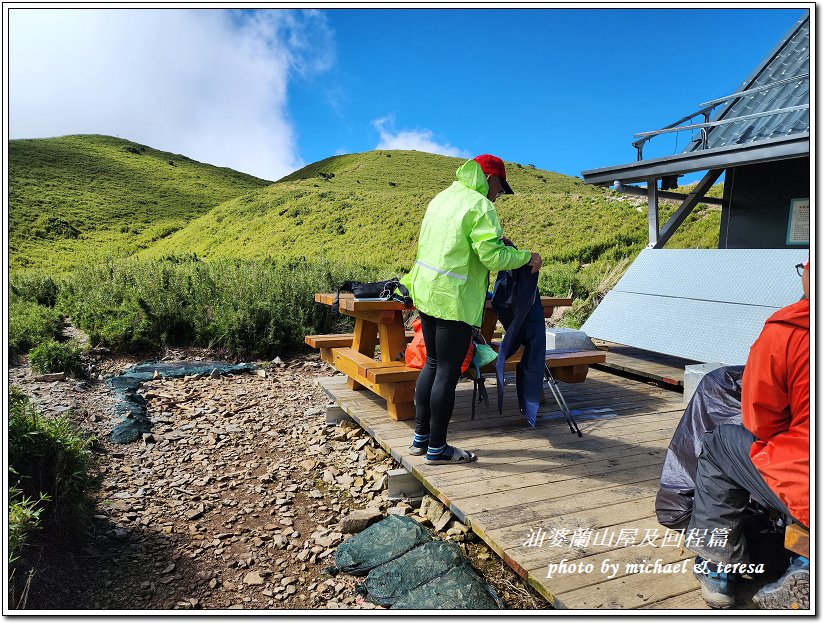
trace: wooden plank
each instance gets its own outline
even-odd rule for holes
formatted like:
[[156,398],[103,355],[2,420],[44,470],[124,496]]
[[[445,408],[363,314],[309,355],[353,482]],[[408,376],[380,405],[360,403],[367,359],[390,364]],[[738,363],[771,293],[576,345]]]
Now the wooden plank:
[[577,609],[628,609],[639,608],[651,603],[663,600],[672,596],[696,589],[699,583],[692,574],[658,575],[637,574],[608,580],[603,583],[553,595],[563,605],[573,606]]
[[702,598],[700,589],[695,589],[682,594],[675,595],[660,601],[655,602],[641,606],[640,609],[684,610],[711,609]]
[[542,518],[590,509],[632,499],[657,495],[660,481],[657,477],[646,481],[629,484],[618,484],[608,489],[599,491],[595,497],[578,497],[544,500],[515,504],[505,508],[476,513],[471,516],[471,522],[473,529],[477,527],[485,533],[494,528],[503,528],[513,526],[532,526]]
[[378,383],[384,383],[404,381],[416,381],[420,373],[420,369],[411,368],[406,366],[401,362],[397,362],[400,366],[389,368],[384,368],[378,369],[372,368],[366,373],[367,378]]
[[637,575],[650,581],[656,580],[652,577],[667,574],[681,577],[685,591],[694,589],[700,585],[692,573],[694,559],[681,548],[663,548],[644,545],[646,546],[629,546],[620,549],[603,551],[583,557],[563,561],[566,566],[574,565],[580,572],[565,574],[550,570],[549,564],[560,565],[563,558],[554,554],[536,570],[530,570],[553,595],[559,596],[567,592],[599,584],[611,580]]
[[622,484],[630,484],[660,478],[661,470],[660,464],[648,465],[622,469],[618,475],[615,470],[595,475],[583,476],[573,480],[528,486],[508,492],[494,492],[484,495],[464,496],[463,492],[457,493],[455,498],[449,499],[466,514],[472,514],[484,511],[506,508],[519,504],[527,504],[537,501],[546,501],[600,490],[611,487],[609,477],[613,477],[615,482]]
[[[305,336],[305,343],[309,346],[317,349],[324,348],[347,347],[351,347],[354,337],[354,333],[344,333],[342,334],[310,335]],[[410,331],[405,331],[405,341],[410,343],[414,336],[414,332]]]
[[[517,558],[519,564],[527,570],[534,572],[546,566],[551,561],[557,562],[563,559],[574,561],[597,556],[609,558],[615,561],[621,556],[634,560],[632,549],[638,549],[649,546],[655,552],[673,551],[680,560],[690,555],[682,546],[683,534],[666,530],[658,524],[657,519],[649,515],[655,504],[648,499],[644,514],[625,514],[623,509],[617,513],[625,519],[620,522],[603,521],[603,516],[596,519],[594,525],[584,523],[573,524],[553,518],[549,521],[529,527],[527,532],[520,527],[519,543],[506,547],[500,539],[495,540],[505,551],[509,557]],[[529,544],[528,537],[533,527],[545,530],[543,543],[539,548]],[[553,594],[563,590],[559,587],[553,587]],[[579,533],[572,544],[576,529]],[[582,581],[578,586],[584,586]]]
[[793,523],[786,527],[785,532],[785,538],[784,545],[786,549],[808,558],[810,557],[810,538],[809,531],[801,525]]
[[[322,304],[331,306],[336,298],[336,293],[316,293],[314,296],[314,301]],[[350,292],[340,292],[340,300],[349,299],[353,298],[354,294]]]
[[[353,338],[352,349],[371,358],[374,354],[378,338],[378,326],[374,323],[360,318],[356,319]],[[349,379],[347,382],[348,387],[353,390],[359,390],[367,386],[360,382],[352,375],[348,373]],[[339,366],[335,365],[338,370],[342,370]],[[337,357],[333,356],[336,363]]]
[[[578,527],[596,529],[616,526],[650,518],[651,509],[654,509],[655,496],[647,496],[628,500],[614,500],[609,504],[599,505],[591,509],[586,509],[545,517],[534,518],[532,524],[525,526],[521,524],[488,530],[487,534],[503,549],[511,553],[516,552],[519,548],[530,549],[524,545],[532,528],[539,527],[547,531],[554,529],[567,529],[571,531]],[[553,548],[553,552],[562,557],[580,557],[583,551],[579,548],[571,546]],[[658,527],[657,521],[653,526]],[[550,542],[546,541],[547,548]]]
[[402,311],[414,310],[414,307],[407,306],[402,302],[391,300],[385,300],[365,299],[350,298],[340,300],[340,307],[342,312],[360,313],[373,312]]
[[[660,468],[666,452],[666,438],[657,442],[662,447],[655,451],[643,451],[635,454],[618,457],[612,456],[604,459],[602,454],[594,454],[590,457],[591,461],[579,462],[550,458],[539,463],[532,461],[516,464],[505,464],[505,474],[500,474],[500,470],[488,469],[461,473],[448,473],[438,480],[439,486],[444,487],[458,485],[463,485],[463,490],[469,497],[475,492],[482,494],[515,490],[521,487],[550,483],[556,483],[585,476],[601,474],[606,471],[631,467],[657,464]],[[519,465],[522,469],[516,470]]]

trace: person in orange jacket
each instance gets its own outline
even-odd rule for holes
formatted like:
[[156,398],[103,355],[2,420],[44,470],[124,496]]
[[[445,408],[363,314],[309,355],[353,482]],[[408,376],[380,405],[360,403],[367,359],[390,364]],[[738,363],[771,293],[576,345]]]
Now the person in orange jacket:
[[[795,267],[802,275],[803,299],[780,310],[771,316],[750,351],[742,381],[742,425],[724,424],[704,435],[696,473],[694,506],[684,545],[697,554],[694,571],[702,586],[702,596],[712,608],[729,608],[736,603],[735,585],[742,566],[750,563],[742,527],[742,518],[751,498],[782,515],[786,521],[809,526],[809,360],[809,312],[810,272],[809,263]],[[794,559],[783,577],[759,591],[753,598],[760,606],[770,608],[788,607],[792,593],[799,583],[809,582],[809,561],[803,557]]]

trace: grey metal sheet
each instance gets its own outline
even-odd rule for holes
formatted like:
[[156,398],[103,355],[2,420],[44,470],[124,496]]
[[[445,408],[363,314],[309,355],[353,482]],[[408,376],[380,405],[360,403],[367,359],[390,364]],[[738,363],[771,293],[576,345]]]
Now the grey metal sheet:
[[664,250],[645,249],[639,256],[621,280],[606,296],[581,329],[591,337],[702,362],[745,363],[749,348],[760,332],[766,319],[777,310],[799,299],[801,294],[800,281],[792,266],[807,260],[809,251],[796,249],[768,250],[721,249],[717,250]]
[[805,249],[718,249],[702,250],[680,249],[644,249],[613,290],[666,297],[744,304],[768,307],[777,309],[799,299],[802,294],[800,281],[793,267],[807,260],[810,252]]
[[590,336],[655,352],[703,362],[721,362],[727,364],[744,364],[751,345],[758,336],[765,321],[776,310],[769,308],[693,300],[676,300],[646,295],[613,291],[608,294],[582,328]]

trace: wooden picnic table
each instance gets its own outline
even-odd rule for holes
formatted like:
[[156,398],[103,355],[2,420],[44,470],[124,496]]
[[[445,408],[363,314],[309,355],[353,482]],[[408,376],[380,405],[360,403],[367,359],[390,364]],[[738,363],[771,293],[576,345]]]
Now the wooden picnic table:
[[[321,358],[346,375],[348,388],[355,390],[367,388],[387,400],[387,412],[395,420],[414,419],[414,391],[419,369],[410,369],[398,357],[413,336],[404,329],[403,312],[416,309],[397,301],[377,299],[357,299],[350,293],[339,295],[339,312],[355,319],[354,334],[307,336],[306,343],[320,350]],[[564,381],[584,381],[589,364],[604,362],[606,356],[600,351],[589,351],[573,354],[558,354],[547,357],[547,364],[557,368],[556,377]],[[486,301],[480,334],[491,344],[496,329],[497,319],[490,302]],[[572,299],[541,296],[545,319],[550,317],[557,306],[571,306]],[[314,298],[317,303],[332,306],[336,297],[335,293],[317,293]],[[507,360],[508,369],[513,368],[520,361],[519,352]],[[379,347],[380,361],[374,360]]]

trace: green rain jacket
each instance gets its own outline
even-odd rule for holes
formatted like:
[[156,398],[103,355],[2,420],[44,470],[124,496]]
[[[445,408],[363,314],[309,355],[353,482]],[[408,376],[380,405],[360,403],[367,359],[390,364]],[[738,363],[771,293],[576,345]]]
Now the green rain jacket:
[[430,202],[422,222],[415,265],[400,281],[407,287],[416,307],[426,314],[440,319],[461,321],[480,328],[489,282],[489,272],[513,269],[525,265],[531,258],[531,252],[506,246],[500,239],[503,233],[494,204],[487,198],[488,184],[479,164],[473,160],[469,160],[456,170],[457,181],[440,193]]

